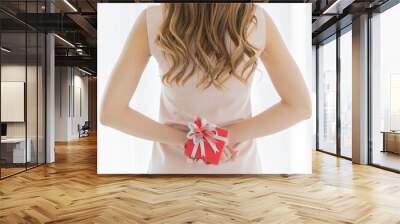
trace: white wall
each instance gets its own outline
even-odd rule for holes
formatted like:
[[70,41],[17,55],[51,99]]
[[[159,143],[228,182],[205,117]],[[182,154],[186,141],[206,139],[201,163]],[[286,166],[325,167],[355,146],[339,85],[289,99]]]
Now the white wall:
[[[98,4],[98,105],[101,105],[103,94],[111,72],[121,52],[127,36],[135,20],[141,11],[151,4],[117,4]],[[267,137],[258,140],[259,152],[262,161],[264,173],[311,173],[312,128],[315,123],[309,120],[280,133]],[[98,122],[98,173],[146,173],[151,156],[152,142],[130,136],[105,126]],[[270,13],[304,76],[310,89],[312,85],[311,53],[311,4],[260,4]],[[158,120],[160,89],[160,82],[157,63],[152,57],[143,74],[138,87],[130,103],[131,107],[153,119]],[[252,95],[253,112],[256,114],[277,102],[279,98],[272,85],[263,66],[259,66],[257,70]]]
[[[32,74],[36,74],[36,67],[32,66],[19,65],[15,64],[10,64],[6,65],[1,65],[1,81],[11,81],[26,82],[25,77],[26,79],[26,71],[28,75]],[[8,137],[25,137],[25,122],[7,122],[7,133]],[[36,97],[36,88],[34,89],[29,88],[27,94],[28,98],[31,97]],[[28,113],[28,122],[36,121],[36,114]],[[36,104],[30,106],[34,106],[34,108],[29,108],[29,112],[36,108]],[[32,99],[27,99],[28,103],[32,102]],[[31,79],[29,84],[32,84],[36,85],[36,80],[35,83],[31,83]],[[28,129],[32,126],[34,125],[28,125]],[[30,131],[28,130],[28,137],[29,137]],[[7,108],[2,108],[3,111]],[[30,116],[34,115],[34,117]]]
[[[67,141],[79,138],[78,128],[78,124],[83,125],[88,119],[88,78],[81,72],[75,68],[69,67],[56,67],[55,72],[56,73],[55,82],[55,141]],[[81,103],[78,102],[79,98],[77,98],[78,94],[76,89],[80,89],[81,98],[80,96]],[[82,113],[79,113],[79,109],[77,105],[81,104]]]
[[81,108],[82,112],[80,116],[76,116],[77,120],[76,119],[76,124],[78,123],[82,124],[86,121],[88,121],[88,77],[86,76],[82,76],[83,73],[78,74],[80,75],[75,75],[75,79],[74,84],[75,86],[80,88],[81,92]]
[[25,82],[9,82],[1,81],[1,109],[2,107],[1,114],[1,122],[24,122],[25,93]]
[[69,98],[68,93],[69,79],[68,72],[68,67],[56,67],[55,70],[55,141],[67,141],[68,139],[68,109],[69,106],[68,101]]

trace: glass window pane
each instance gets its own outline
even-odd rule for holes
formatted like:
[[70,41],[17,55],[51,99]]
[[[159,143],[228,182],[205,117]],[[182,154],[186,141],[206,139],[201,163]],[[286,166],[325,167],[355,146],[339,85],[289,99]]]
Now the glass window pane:
[[[0,177],[2,178],[16,173],[45,162],[45,60],[46,56],[45,49],[45,45],[46,41],[44,33],[38,33],[38,31],[11,17],[7,14],[0,12],[0,17],[8,22],[0,24],[1,64],[1,84],[0,88],[1,92],[1,130],[2,138],[0,146]],[[24,13],[45,13],[45,0],[39,1],[0,1],[0,6],[13,14],[21,15]]]
[[1,155],[2,178],[25,170],[26,161],[30,162],[30,148],[26,149],[26,127],[25,112],[26,76],[26,32],[4,33],[1,34],[1,46],[3,50],[1,50],[1,122],[2,126]]
[[45,62],[46,58],[45,49],[45,44],[46,42],[44,33],[39,33],[38,38],[39,38],[38,43],[38,79],[37,77],[38,85],[38,164],[42,164],[45,163],[45,80],[46,82],[45,75]]
[[27,97],[26,101],[27,105],[27,137],[28,147],[31,151],[30,156],[31,157],[27,165],[28,168],[33,167],[37,165],[37,149],[38,151],[37,136],[38,129],[37,122],[37,118],[38,114],[37,111],[38,110],[37,106],[38,102],[37,103],[38,94],[37,81],[38,69],[37,65],[38,61],[37,43],[38,39],[36,32],[28,32],[27,35],[27,70],[27,78],[26,82],[27,88]]
[[372,109],[371,113],[372,123],[372,163],[393,169],[400,170],[400,104],[400,65],[399,61],[400,43],[400,34],[396,28],[400,19],[400,4],[390,9],[379,14],[374,15],[372,19],[372,82]]
[[351,30],[340,37],[340,70],[341,68],[340,76],[341,74],[340,83],[340,104],[341,136],[341,155],[347,157],[352,158],[352,34]]
[[[27,145],[27,149],[31,152],[27,155],[31,158],[28,159],[27,166],[29,168],[37,166],[38,162],[38,140],[37,136],[38,128],[38,88],[37,89],[38,81],[38,65],[38,36],[36,30],[27,27],[26,32],[27,30],[27,59],[26,92],[26,105]],[[38,12],[38,1],[27,2],[25,13],[33,14]],[[32,21],[31,22],[35,23],[38,21],[34,21],[37,17],[27,18]]]
[[318,128],[318,137],[319,149],[327,152],[336,153],[336,41],[334,40],[318,47],[318,63],[319,67],[318,76],[318,87],[319,91],[318,96],[318,108],[319,117]]

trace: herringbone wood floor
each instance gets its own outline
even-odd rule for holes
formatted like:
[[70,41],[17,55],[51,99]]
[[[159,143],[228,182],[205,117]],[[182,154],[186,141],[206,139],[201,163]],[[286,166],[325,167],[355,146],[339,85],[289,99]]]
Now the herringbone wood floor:
[[314,175],[270,176],[139,176],[130,175],[110,176],[97,176],[96,171],[96,138],[90,137],[80,141],[57,145],[57,163],[40,167],[7,179],[0,181],[0,223],[172,223],[374,223],[400,223],[400,175],[375,168],[366,166],[352,165],[350,161],[315,152],[313,164]]

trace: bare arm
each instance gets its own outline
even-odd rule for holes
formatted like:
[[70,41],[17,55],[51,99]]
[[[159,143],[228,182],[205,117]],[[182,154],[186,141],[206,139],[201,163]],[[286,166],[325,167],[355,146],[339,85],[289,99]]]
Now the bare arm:
[[129,107],[129,102],[137,87],[137,85],[150,57],[149,48],[147,38],[146,15],[144,10],[137,20],[129,36],[122,53],[115,68],[105,93],[103,104],[101,108],[100,120],[103,124],[137,137],[168,144],[182,144],[185,140],[185,132],[176,129],[157,122],[134,110]]
[[261,55],[261,59],[270,76],[271,80],[281,99],[278,103],[269,108],[258,115],[233,125],[227,127],[230,132],[230,141],[234,143],[269,135],[287,128],[297,123],[302,120],[307,119],[311,116],[311,103],[309,94],[307,88],[300,71],[285,45],[275,25],[269,15],[264,11],[266,23],[266,36],[267,41],[266,46]]

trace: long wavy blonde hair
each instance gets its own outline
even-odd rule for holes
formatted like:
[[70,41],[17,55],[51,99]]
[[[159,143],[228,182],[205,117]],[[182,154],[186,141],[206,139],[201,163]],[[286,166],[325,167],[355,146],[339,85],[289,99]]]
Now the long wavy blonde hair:
[[[248,38],[249,33],[248,30],[252,23],[258,23],[254,14],[255,6],[253,3],[171,3],[167,4],[163,4],[163,20],[156,38],[156,43],[166,57],[171,65],[171,67],[167,73],[163,75],[162,80],[164,84],[170,84],[175,83],[182,86],[198,69],[202,71],[200,79],[197,85],[198,88],[205,89],[213,85],[219,88],[223,88],[223,83],[229,78],[233,76],[245,83],[254,71],[256,67],[256,47],[249,43]],[[238,66],[243,60],[246,55],[248,58],[241,71],[237,71]],[[226,41],[227,34],[234,46],[232,50]]]

